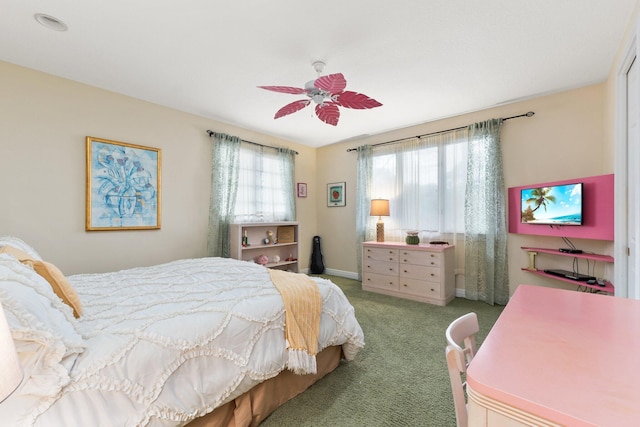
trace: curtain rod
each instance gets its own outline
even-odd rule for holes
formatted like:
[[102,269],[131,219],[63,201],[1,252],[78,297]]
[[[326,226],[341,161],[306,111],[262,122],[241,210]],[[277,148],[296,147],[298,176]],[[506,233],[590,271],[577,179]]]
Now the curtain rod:
[[[258,143],[241,139],[241,141],[247,143],[262,147],[274,149],[278,149],[279,148],[275,147]],[[214,132],[215,134],[215,132],[211,130],[206,130],[207,134],[208,134],[210,138]],[[299,153],[297,151],[293,150],[292,150],[297,156]]]
[[[376,146],[390,144],[398,142],[407,140],[413,138],[417,138],[439,134],[453,131],[460,130],[467,128],[469,126],[463,126],[440,131],[438,131],[412,137],[408,137],[400,139],[384,142],[371,145]],[[523,114],[509,117],[502,119],[504,121],[517,118],[524,117],[531,117],[535,114],[532,110],[528,112]],[[349,152],[353,151],[357,151],[357,148],[350,148],[345,151]]]

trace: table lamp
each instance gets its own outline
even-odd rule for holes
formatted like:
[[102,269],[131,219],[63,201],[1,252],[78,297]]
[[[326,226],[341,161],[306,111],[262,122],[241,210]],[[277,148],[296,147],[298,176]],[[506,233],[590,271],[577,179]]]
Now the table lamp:
[[0,304],[0,402],[4,401],[8,396],[12,394],[21,382],[23,378],[23,372],[18,359],[10,329],[6,320],[1,302]]
[[389,208],[389,199],[372,199],[371,204],[370,215],[380,217],[376,225],[376,242],[384,242],[384,224],[381,217],[390,215]]

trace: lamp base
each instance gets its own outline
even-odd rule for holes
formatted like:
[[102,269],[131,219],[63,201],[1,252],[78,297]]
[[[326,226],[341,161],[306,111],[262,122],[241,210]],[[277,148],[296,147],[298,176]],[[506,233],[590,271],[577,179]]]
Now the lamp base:
[[376,241],[379,242],[384,242],[384,224],[381,220],[377,222],[376,227]]

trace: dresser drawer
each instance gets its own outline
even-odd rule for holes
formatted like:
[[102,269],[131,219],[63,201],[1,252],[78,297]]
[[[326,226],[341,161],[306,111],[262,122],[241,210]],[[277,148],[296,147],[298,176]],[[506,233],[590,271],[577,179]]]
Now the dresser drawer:
[[442,298],[441,286],[440,283],[431,282],[427,282],[423,280],[404,278],[400,278],[399,291],[408,294],[438,299]]
[[398,279],[396,276],[392,276],[370,273],[366,273],[368,274],[363,275],[363,284],[362,282],[364,288],[374,288],[392,290],[398,290]]
[[363,267],[363,273],[370,273],[394,276],[398,276],[398,264],[394,262],[372,261],[368,260],[364,260]]
[[436,252],[418,251],[404,250],[400,250],[399,257],[400,263],[407,264],[411,264],[438,267],[442,264],[442,253]]
[[400,277],[416,279],[425,281],[436,282],[440,282],[442,271],[439,267],[431,267],[419,265],[405,264],[400,264],[399,268],[400,270]]
[[366,260],[376,261],[393,262],[397,262],[398,258],[398,249],[383,248],[379,248],[363,247],[363,259]]

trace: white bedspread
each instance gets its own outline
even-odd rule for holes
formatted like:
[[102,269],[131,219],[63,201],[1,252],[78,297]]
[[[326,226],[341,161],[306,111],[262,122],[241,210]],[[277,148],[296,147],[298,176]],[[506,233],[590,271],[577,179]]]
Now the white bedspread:
[[[54,402],[44,404],[33,397],[33,407],[41,406],[41,413],[31,412],[27,424],[47,426],[100,426],[182,425],[240,395],[261,381],[273,377],[286,368],[283,300],[270,280],[267,269],[256,264],[221,258],[203,258],[176,261],[157,266],[131,269],[112,273],[69,276],[69,280],[78,293],[85,311],[75,327],[87,345],[69,373],[70,380]],[[322,296],[322,312],[319,348],[342,344],[346,359],[352,359],[364,344],[363,333],[355,317],[353,308],[339,288],[327,280],[315,278]],[[26,396],[20,396],[21,404],[15,407],[24,407]],[[0,414],[7,416],[4,407]]]

